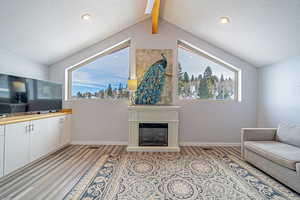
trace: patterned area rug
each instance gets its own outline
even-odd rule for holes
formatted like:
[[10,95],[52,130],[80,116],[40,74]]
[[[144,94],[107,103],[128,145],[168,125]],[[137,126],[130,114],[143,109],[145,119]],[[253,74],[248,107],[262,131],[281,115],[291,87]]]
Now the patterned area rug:
[[167,153],[165,154],[148,154],[142,155],[126,154],[114,156],[108,155],[104,156],[90,169],[86,173],[66,196],[65,200],[77,199],[84,200],[178,200],[219,200],[223,199],[242,200],[262,200],[266,199],[279,200],[300,199],[299,196],[250,165],[232,156],[220,157],[209,154],[204,154],[199,156],[185,155]]

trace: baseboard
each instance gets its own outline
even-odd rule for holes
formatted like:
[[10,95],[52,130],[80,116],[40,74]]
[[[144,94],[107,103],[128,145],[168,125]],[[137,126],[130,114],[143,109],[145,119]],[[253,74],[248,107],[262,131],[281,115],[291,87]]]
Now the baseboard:
[[219,143],[207,142],[209,143],[201,142],[180,142],[179,145],[182,146],[241,146],[241,143]]
[[[125,141],[101,141],[97,140],[93,141],[88,141],[84,140],[82,141],[76,140],[78,141],[72,141],[71,144],[80,145],[126,145],[129,143]],[[179,146],[241,146],[241,144],[239,143],[216,143],[194,142],[181,142],[180,141]]]
[[87,141],[85,140],[81,141],[77,140],[79,141],[72,141],[71,144],[76,145],[126,145],[129,143],[125,141],[102,141],[98,140],[92,141]]
[[178,147],[164,147],[149,146],[145,147],[127,147],[127,151],[130,152],[180,152],[180,148]]

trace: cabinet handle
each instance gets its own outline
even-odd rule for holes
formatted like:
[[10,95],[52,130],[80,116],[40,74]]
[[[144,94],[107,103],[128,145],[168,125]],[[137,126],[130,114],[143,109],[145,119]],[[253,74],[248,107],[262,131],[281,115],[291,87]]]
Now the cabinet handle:
[[26,125],[25,130],[26,133],[30,132],[30,125]]
[[30,126],[30,131],[33,131],[34,129],[34,125],[32,123]]

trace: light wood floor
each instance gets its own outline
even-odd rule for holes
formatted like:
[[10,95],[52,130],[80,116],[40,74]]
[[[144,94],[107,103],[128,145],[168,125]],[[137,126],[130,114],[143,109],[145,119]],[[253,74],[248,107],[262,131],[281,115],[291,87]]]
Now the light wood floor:
[[[2,178],[0,181],[0,199],[3,200],[39,200],[56,199],[61,200],[65,195],[87,170],[104,154],[121,154],[126,153],[126,146],[106,145],[97,146],[83,145],[71,145],[58,151],[35,163],[7,177]],[[192,146],[194,147],[181,147],[181,152],[178,154],[187,155],[199,155],[205,151],[209,151],[214,154],[219,155],[224,155],[229,154],[240,158],[240,147],[212,147],[208,149]],[[146,153],[131,153],[134,154],[148,154]]]

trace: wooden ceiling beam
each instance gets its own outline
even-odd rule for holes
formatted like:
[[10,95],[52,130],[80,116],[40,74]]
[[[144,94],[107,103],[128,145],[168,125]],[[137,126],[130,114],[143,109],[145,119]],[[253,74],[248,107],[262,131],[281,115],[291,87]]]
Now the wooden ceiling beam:
[[155,0],[152,11],[152,34],[157,34],[158,32],[158,24],[159,16],[160,4],[160,0]]

